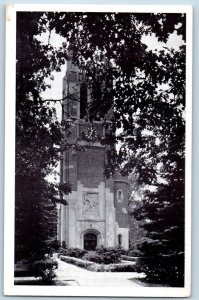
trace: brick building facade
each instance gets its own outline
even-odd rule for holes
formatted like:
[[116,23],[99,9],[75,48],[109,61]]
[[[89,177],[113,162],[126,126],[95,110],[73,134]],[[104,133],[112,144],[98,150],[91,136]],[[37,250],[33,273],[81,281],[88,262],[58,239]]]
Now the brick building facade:
[[67,247],[76,247],[89,250],[93,250],[102,245],[106,247],[115,247],[119,245],[128,250],[129,245],[128,206],[128,179],[115,174],[114,178],[106,179],[104,173],[106,147],[99,142],[106,132],[101,121],[95,121],[91,124],[85,121],[84,116],[85,104],[91,101],[88,89],[84,80],[84,76],[75,65],[69,61],[67,65],[67,73],[63,80],[64,113],[62,117],[66,120],[73,120],[72,125],[66,135],[67,141],[76,142],[84,147],[84,151],[66,150],[63,154],[63,160],[61,163],[61,182],[72,184],[72,192],[64,197],[68,204],[67,206],[61,205],[58,209],[58,238],[61,242],[65,240]]

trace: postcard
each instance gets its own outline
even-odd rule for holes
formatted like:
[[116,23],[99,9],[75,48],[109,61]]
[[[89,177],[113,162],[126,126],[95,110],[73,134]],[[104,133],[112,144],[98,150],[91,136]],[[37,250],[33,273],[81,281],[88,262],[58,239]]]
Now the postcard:
[[192,91],[192,6],[120,5],[108,5],[14,4],[6,7],[6,75],[5,124],[5,213],[4,262],[4,295],[50,296],[157,297],[190,297],[191,275],[191,187]]

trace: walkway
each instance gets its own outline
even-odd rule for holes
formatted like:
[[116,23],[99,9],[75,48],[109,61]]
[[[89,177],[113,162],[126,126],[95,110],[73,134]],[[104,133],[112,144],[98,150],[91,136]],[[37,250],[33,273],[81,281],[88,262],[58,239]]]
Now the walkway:
[[58,257],[57,259],[58,265],[58,269],[56,270],[57,280],[65,284],[82,286],[89,287],[95,287],[99,286],[104,287],[113,287],[117,286],[126,287],[141,287],[140,285],[129,279],[139,278],[143,275],[133,272],[95,272],[89,271],[84,269],[62,261]]

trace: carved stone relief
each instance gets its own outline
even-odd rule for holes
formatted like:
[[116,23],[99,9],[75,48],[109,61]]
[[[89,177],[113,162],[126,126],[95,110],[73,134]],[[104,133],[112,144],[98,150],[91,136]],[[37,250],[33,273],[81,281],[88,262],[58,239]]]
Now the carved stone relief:
[[83,214],[85,218],[91,219],[99,217],[99,195],[98,193],[88,192],[83,192]]

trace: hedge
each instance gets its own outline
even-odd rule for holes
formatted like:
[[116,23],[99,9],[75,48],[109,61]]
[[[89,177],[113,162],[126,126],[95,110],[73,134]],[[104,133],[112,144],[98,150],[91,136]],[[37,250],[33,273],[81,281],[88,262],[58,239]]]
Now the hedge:
[[82,258],[87,252],[88,251],[77,248],[67,248],[65,249],[61,249],[60,254],[64,256],[66,256],[78,258]]
[[60,256],[60,259],[65,262],[81,267],[85,268],[93,264],[93,262],[88,261],[77,258],[72,257],[68,256]]
[[121,255],[121,258],[124,260],[135,262],[137,258],[138,257],[133,257],[125,255]]
[[121,263],[105,265],[106,264],[99,264],[89,261],[87,261],[82,259],[74,258],[66,256],[60,256],[60,259],[65,262],[70,263],[77,266],[84,268],[91,271],[100,272],[135,272],[135,268],[133,264],[132,266],[132,263],[128,264],[129,263]]

